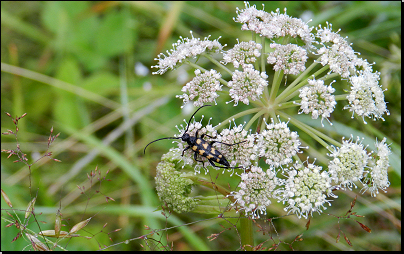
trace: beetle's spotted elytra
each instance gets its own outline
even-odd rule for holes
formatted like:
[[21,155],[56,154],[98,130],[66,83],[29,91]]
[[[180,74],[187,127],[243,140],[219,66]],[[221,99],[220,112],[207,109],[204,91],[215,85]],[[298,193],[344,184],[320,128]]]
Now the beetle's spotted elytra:
[[[188,132],[188,129],[190,125],[191,120],[198,111],[204,107],[213,105],[205,105],[198,108],[193,114],[189,120],[187,127],[184,133],[181,137],[167,137],[155,140],[146,145],[144,149],[144,154],[147,147],[151,144],[157,141],[165,139],[180,139],[189,145],[182,151],[182,157],[185,151],[191,148],[194,153],[194,159],[198,162],[202,162],[204,167],[204,163],[202,160],[198,160],[197,156],[199,155],[204,157],[208,159],[209,163],[214,167],[221,168],[243,168],[241,167],[231,167],[225,156],[221,154],[218,150],[211,146],[215,143],[223,144],[229,146],[233,146],[247,141],[244,141],[232,144],[229,144],[217,141],[208,141],[204,140],[205,135],[206,136],[213,139],[215,138],[203,133],[199,138],[198,135],[199,130],[196,131],[195,136],[191,136]],[[223,167],[215,165],[216,163],[223,165]]]

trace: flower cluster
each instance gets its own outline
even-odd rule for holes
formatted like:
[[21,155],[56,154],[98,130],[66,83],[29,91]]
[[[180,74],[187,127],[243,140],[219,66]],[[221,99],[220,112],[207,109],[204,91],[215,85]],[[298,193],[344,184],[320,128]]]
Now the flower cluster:
[[167,154],[163,156],[162,161],[157,165],[156,172],[155,183],[156,181],[156,188],[159,199],[163,202],[167,204],[168,207],[179,213],[192,211],[195,207],[197,205],[197,201],[193,198],[188,196],[191,192],[193,183],[192,180],[183,177],[184,173],[182,173],[176,170],[175,167],[176,160],[172,158],[178,158],[180,154],[179,149],[172,149]]
[[391,152],[390,149],[386,143],[386,137],[380,142],[376,142],[377,153],[375,159],[371,160],[369,173],[362,182],[364,182],[364,186],[362,190],[364,192],[368,189],[374,198],[379,192],[377,191],[380,189],[386,192],[386,188],[389,187],[390,183],[388,180],[387,170],[389,166],[389,159],[388,157]]
[[369,154],[367,153],[365,148],[358,136],[356,142],[352,142],[352,137],[348,140],[343,140],[343,145],[339,148],[332,147],[334,148],[334,152],[328,156],[335,158],[329,162],[328,168],[331,175],[332,180],[336,182],[342,190],[343,189],[347,188],[351,190],[353,185],[357,189],[357,185],[353,182],[359,181],[363,178],[366,167],[370,158]]
[[[327,27],[324,28],[320,25],[317,29],[317,33],[316,37],[320,39],[320,44],[323,46],[317,51],[321,56],[319,62],[324,66],[328,64],[330,68],[330,70],[341,75],[341,77],[345,78],[349,77],[354,70],[357,63],[358,58],[352,48],[345,39],[341,37],[338,33],[332,31],[332,26],[327,23]],[[325,45],[330,44],[332,45]]]
[[235,106],[237,106],[239,101],[243,102],[244,104],[249,105],[249,99],[254,101],[259,99],[265,87],[268,86],[267,77],[266,73],[261,73],[253,68],[254,67],[250,64],[244,66],[243,71],[235,70],[232,76],[232,80],[228,82],[227,86],[230,87],[229,94],[235,103]]
[[278,167],[292,162],[292,156],[296,155],[299,152],[301,143],[298,138],[297,132],[290,131],[286,122],[274,123],[274,119],[271,119],[271,123],[266,125],[266,129],[257,135],[257,144],[256,148],[259,157],[264,157],[267,164],[273,166]]
[[230,161],[230,166],[234,168],[237,164],[245,168],[251,166],[253,162],[257,159],[256,153],[254,151],[254,147],[255,135],[250,133],[243,129],[243,125],[239,125],[238,126],[234,123],[234,128],[223,129],[218,137],[218,141],[224,143],[229,144],[233,144],[243,142],[236,146],[231,146],[218,143],[218,147],[222,153],[226,154],[226,158]]
[[299,218],[302,216],[307,219],[308,215],[312,215],[313,212],[317,212],[320,214],[323,210],[328,209],[323,205],[327,202],[330,207],[330,200],[327,200],[327,197],[337,198],[331,191],[332,190],[331,179],[326,171],[322,171],[321,167],[307,162],[307,166],[305,167],[301,164],[296,164],[286,171],[287,175],[287,179],[284,180],[283,187],[280,191],[280,199],[284,204],[286,201],[287,205],[284,209],[286,212],[296,214]]
[[305,64],[308,58],[306,50],[303,48],[294,44],[280,45],[281,44],[271,43],[269,46],[275,50],[268,55],[267,62],[270,64],[275,64],[273,68],[276,71],[283,70],[285,74],[289,74],[296,75],[305,70],[306,69]]
[[276,173],[270,169],[263,171],[261,167],[256,166],[252,166],[250,172],[246,172],[241,174],[241,181],[238,186],[240,188],[237,192],[233,192],[228,196],[232,196],[235,198],[235,202],[231,205],[235,206],[236,204],[241,207],[239,210],[243,211],[247,214],[251,215],[252,218],[260,218],[259,211],[261,215],[266,213],[266,207],[271,204],[270,198],[275,197],[277,192],[275,188],[280,185],[280,180],[276,177]]
[[299,113],[312,114],[312,119],[317,119],[320,115],[322,118],[321,123],[324,118],[328,119],[330,115],[334,110],[336,103],[335,96],[331,94],[336,91],[331,85],[327,86],[324,85],[324,81],[322,80],[309,79],[308,81],[309,85],[299,90],[300,93],[299,96],[302,99],[300,103],[301,107]]
[[262,10],[257,10],[255,5],[251,7],[247,1],[245,4],[245,9],[241,10],[237,8],[237,16],[234,20],[239,23],[243,24],[241,30],[250,30],[260,35],[270,39],[284,37],[288,35],[294,38],[300,37],[303,42],[308,46],[310,46],[314,40],[314,36],[315,35],[311,34],[312,27],[310,27],[306,24],[300,19],[291,17],[286,14],[286,8],[284,14],[281,14],[278,9],[274,12],[269,13]]
[[[178,95],[175,97],[183,99],[184,105],[190,101],[194,101],[194,106],[199,107],[207,103],[214,102],[217,104],[215,100],[218,96],[217,91],[222,91],[221,86],[219,80],[221,78],[221,74],[214,70],[207,71],[203,73],[198,69],[195,72],[195,77],[182,88],[183,95]],[[186,93],[188,91],[189,95]]]
[[262,45],[253,41],[248,41],[250,42],[242,42],[237,44],[231,49],[223,54],[223,59],[222,63],[224,64],[231,63],[233,64],[235,68],[239,68],[239,66],[245,67],[245,64],[250,64],[255,62],[256,60],[261,54],[260,50],[262,49]]
[[218,41],[219,38],[210,42],[209,37],[207,37],[202,41],[198,38],[194,38],[191,30],[192,39],[180,37],[180,40],[173,44],[173,48],[170,53],[167,50],[167,56],[162,53],[158,55],[158,57],[154,59],[158,61],[158,65],[152,66],[154,68],[158,68],[160,69],[152,74],[164,74],[169,68],[172,69],[179,63],[188,58],[195,57],[207,51],[217,51],[222,50],[223,47]]
[[389,115],[384,98],[383,90],[378,83],[380,72],[372,73],[369,69],[364,71],[360,71],[360,75],[350,77],[349,80],[351,84],[351,89],[350,93],[347,97],[349,102],[349,106],[345,106],[344,109],[348,109],[357,115],[362,117],[365,123],[364,116],[370,117],[374,120],[379,119],[385,120],[382,116],[385,112],[388,116]]

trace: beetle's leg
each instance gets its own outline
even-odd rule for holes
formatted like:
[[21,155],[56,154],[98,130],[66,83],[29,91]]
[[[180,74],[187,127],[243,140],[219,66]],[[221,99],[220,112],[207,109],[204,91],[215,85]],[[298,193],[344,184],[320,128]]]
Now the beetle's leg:
[[216,166],[210,158],[209,160],[208,160],[213,167],[218,167],[220,166]]
[[184,152],[190,148],[190,146],[187,146],[182,152],[182,157],[184,154]]
[[223,144],[228,146],[232,146],[242,143],[246,142],[246,140],[244,141],[232,144],[229,144],[217,141],[213,141],[209,144],[212,145],[214,143],[218,143]]
[[232,167],[222,166],[224,167],[215,165],[211,159],[209,159],[210,164],[214,167],[220,168],[233,169],[244,168],[242,167]]
[[195,151],[194,156],[195,161],[200,162],[202,162],[203,168],[205,168],[204,165],[204,161],[200,160],[197,159],[197,154]]
[[213,137],[212,137],[206,134],[202,134],[201,137],[202,140],[205,136],[207,136],[211,138],[215,138]]
[[[211,145],[215,143],[219,143],[229,146],[231,146],[246,142],[246,140],[244,141],[232,144],[229,144],[217,141],[211,141],[210,144]],[[202,134],[201,136],[201,140],[202,139],[206,136],[210,138],[214,139],[217,137],[213,137],[207,134]]]

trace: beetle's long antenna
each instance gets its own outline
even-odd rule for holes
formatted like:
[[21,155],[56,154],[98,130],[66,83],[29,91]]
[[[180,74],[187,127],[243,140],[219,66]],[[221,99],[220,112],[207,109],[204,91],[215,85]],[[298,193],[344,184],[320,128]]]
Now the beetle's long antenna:
[[161,138],[153,141],[146,145],[146,147],[144,149],[144,153],[145,155],[145,151],[148,146],[153,143],[160,140],[167,139],[179,139],[182,137],[164,137],[166,138]]
[[188,123],[187,128],[184,133],[186,133],[188,130],[190,123],[190,122],[194,116],[198,111],[204,107],[209,106],[213,106],[211,105],[204,105],[202,106],[196,110],[192,116],[190,118]]
[[[153,141],[146,145],[146,147],[144,149],[144,153],[145,155],[145,151],[148,146],[153,143],[160,140],[167,139],[180,139],[183,137],[164,137],[166,138],[161,138]],[[208,106],[213,106],[211,105],[206,105],[202,106],[195,111],[189,120],[187,127],[187,128],[183,134],[185,134],[188,130],[190,123],[190,122],[196,113],[202,108]]]

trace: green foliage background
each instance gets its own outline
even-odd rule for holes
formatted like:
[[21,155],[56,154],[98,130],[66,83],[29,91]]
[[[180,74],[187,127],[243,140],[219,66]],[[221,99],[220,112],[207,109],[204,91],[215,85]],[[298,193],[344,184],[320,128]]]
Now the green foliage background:
[[[48,224],[40,223],[41,229],[53,229],[56,210],[61,206],[64,218],[68,218],[66,230],[79,221],[95,215],[83,235],[96,234],[107,221],[106,233],[118,228],[123,230],[111,234],[112,243],[104,233],[91,240],[80,238],[62,242],[68,250],[92,250],[137,237],[148,232],[143,225],[158,229],[197,221],[211,217],[198,214],[172,214],[168,221],[156,209],[159,205],[154,189],[155,167],[162,154],[170,148],[171,142],[158,142],[143,156],[143,147],[152,140],[177,133],[175,126],[190,115],[181,115],[182,101],[175,98],[184,83],[177,80],[179,71],[170,71],[164,75],[137,75],[134,71],[135,64],[140,62],[148,68],[156,63],[154,59],[158,53],[171,49],[180,36],[190,37],[189,30],[193,31],[195,37],[211,36],[212,40],[222,36],[220,43],[232,46],[238,37],[241,41],[251,39],[251,34],[240,30],[241,25],[233,22],[236,7],[244,8],[243,2],[13,2],[1,1],[1,111],[16,116],[28,113],[19,123],[19,140],[22,150],[31,158],[46,150],[47,138],[51,127],[61,134],[50,150],[62,163],[43,160],[34,165],[30,178],[27,167],[20,163],[15,164],[2,153],[1,168],[1,187],[9,196],[15,208],[24,210],[31,199],[28,188],[31,180],[33,193],[38,195],[35,209],[39,220]],[[401,250],[401,11],[399,2],[299,2],[265,2],[265,11],[287,8],[289,16],[299,17],[307,15],[313,19],[309,25],[316,26],[329,20],[335,30],[341,28],[340,34],[349,37],[354,49],[370,62],[376,62],[373,69],[382,72],[380,83],[387,89],[385,95],[391,115],[383,122],[370,122],[365,126],[359,120],[351,120],[347,110],[333,119],[346,119],[363,134],[380,139],[386,135],[393,151],[393,166],[389,173],[391,185],[387,194],[382,193],[376,199],[359,195],[354,211],[367,216],[360,221],[374,230],[368,234],[352,221],[341,222],[341,226],[354,246],[348,246],[344,240],[334,243],[338,232],[337,221],[327,216],[315,217],[309,231],[305,231],[305,221],[290,216],[274,221],[280,239],[290,243],[299,234],[304,233],[304,241],[292,245],[298,250]],[[168,231],[175,250],[224,250],[237,249],[239,241],[234,229],[225,233],[210,243],[206,236],[221,232],[223,220],[215,219],[176,228]],[[101,183],[102,193],[115,199],[107,204],[103,195],[94,195],[87,205],[88,197],[81,195],[76,186],[88,185],[87,174],[97,166],[111,181]],[[1,233],[1,250],[15,250],[30,249],[29,243],[21,239],[11,243],[17,232],[16,227],[5,228],[6,223],[2,220]],[[332,214],[343,215],[357,192],[339,193],[340,197],[329,210]],[[136,240],[126,244],[119,244],[109,250],[139,250],[144,241]],[[11,136],[1,136],[1,149],[15,149],[15,139]],[[1,132],[15,129],[9,117],[1,113]],[[230,105],[226,106],[224,97],[217,102],[224,116],[237,111]],[[268,218],[282,215],[282,207],[275,204],[273,211],[269,211]],[[270,238],[256,232],[256,245]],[[109,144],[102,143],[110,133],[118,133]],[[128,129],[118,129],[128,119],[133,119]],[[38,232],[36,223],[30,221],[29,228]],[[1,200],[2,216],[8,206]],[[153,238],[166,242],[164,234]],[[205,114],[215,115],[215,109],[208,109]],[[261,10],[261,2],[249,2],[256,5]],[[157,249],[156,242],[152,242],[151,249]],[[271,247],[271,240],[263,246]],[[290,249],[285,244],[280,249]]]

